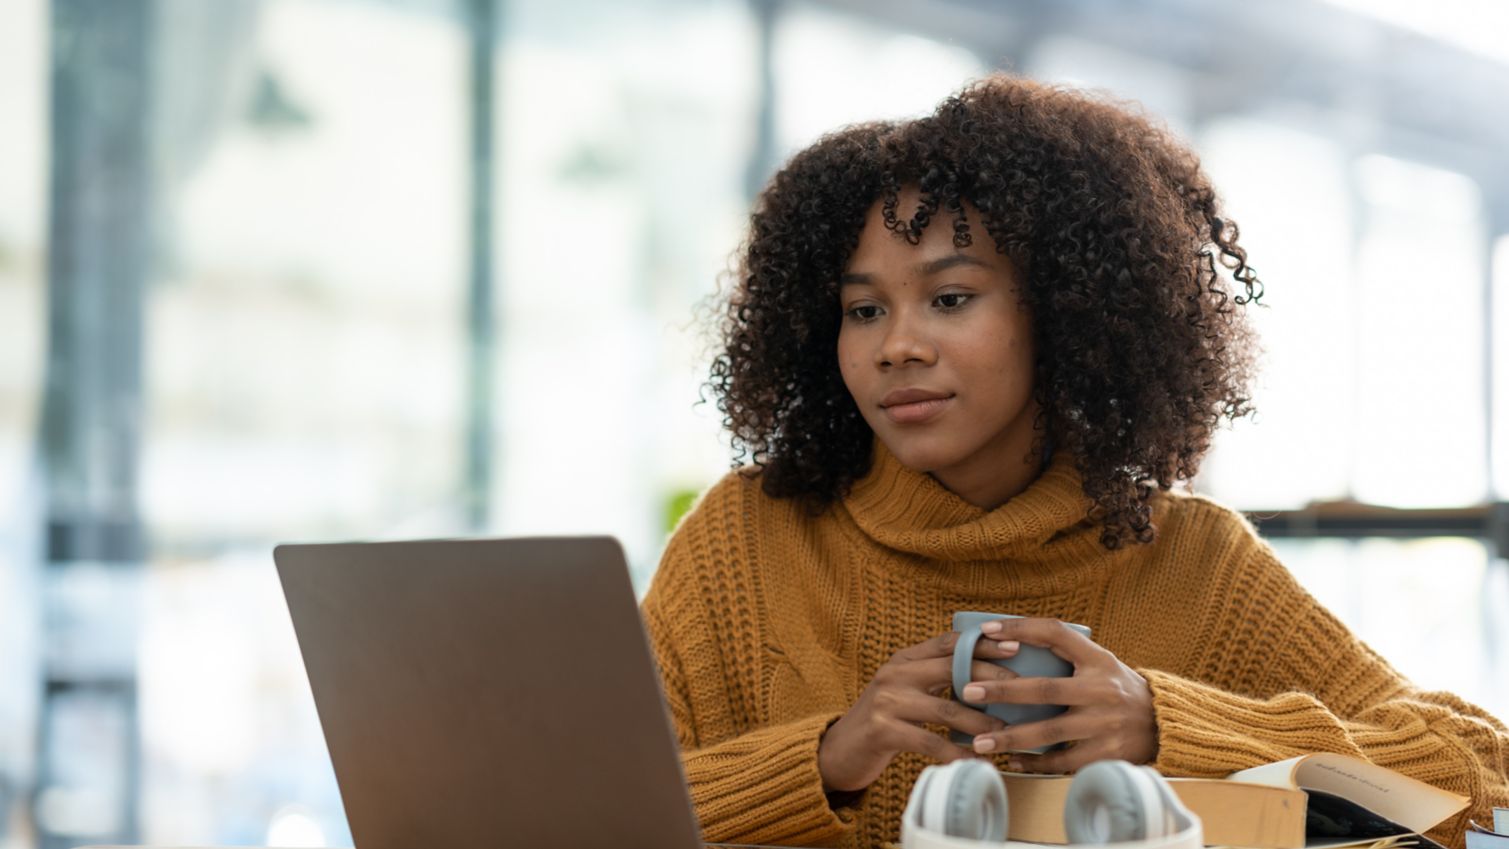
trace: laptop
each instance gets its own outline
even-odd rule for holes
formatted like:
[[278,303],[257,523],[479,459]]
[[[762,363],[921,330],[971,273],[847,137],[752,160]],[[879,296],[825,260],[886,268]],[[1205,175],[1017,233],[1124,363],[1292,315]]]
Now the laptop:
[[357,849],[494,849],[499,846],[641,849],[699,849],[704,846],[682,773],[680,758],[621,548],[611,537],[579,537],[282,545],[273,553]]

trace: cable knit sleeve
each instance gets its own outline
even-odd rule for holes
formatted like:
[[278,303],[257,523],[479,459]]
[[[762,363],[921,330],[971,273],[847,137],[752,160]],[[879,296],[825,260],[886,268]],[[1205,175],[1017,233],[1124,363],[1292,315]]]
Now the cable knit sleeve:
[[1491,807],[1509,805],[1509,730],[1490,714],[1450,694],[1418,689],[1363,643],[1303,589],[1262,540],[1252,536],[1226,568],[1217,584],[1229,603],[1218,605],[1199,631],[1204,645],[1192,679],[1154,670],[1140,670],[1152,687],[1159,737],[1158,770],[1170,775],[1223,776],[1237,770],[1312,752],[1339,752],[1362,758],[1474,800],[1468,809],[1428,835],[1448,846],[1462,846],[1468,818],[1491,822]]
[[712,604],[730,584],[739,592],[739,576],[748,568],[737,506],[739,482],[724,481],[707,494],[672,536],[641,609],[682,752],[683,767],[705,841],[809,845],[833,842],[853,831],[854,810],[830,807],[817,766],[817,750],[821,735],[838,715],[819,714],[780,724],[760,726],[750,699],[757,646],[744,645],[755,625],[741,597],[726,605]]

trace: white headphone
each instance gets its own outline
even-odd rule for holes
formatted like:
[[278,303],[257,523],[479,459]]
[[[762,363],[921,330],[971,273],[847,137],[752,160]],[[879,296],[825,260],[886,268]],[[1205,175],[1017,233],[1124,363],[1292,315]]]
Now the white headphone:
[[[1113,760],[1095,762],[1075,774],[1063,811],[1065,828],[1070,844],[1139,843],[1148,849],[1201,849],[1203,837],[1200,820],[1179,801],[1163,777],[1149,767]],[[978,849],[983,845],[1007,845],[1009,805],[1005,785],[994,765],[982,760],[963,760],[924,769],[914,786],[902,821],[902,844],[905,849]]]

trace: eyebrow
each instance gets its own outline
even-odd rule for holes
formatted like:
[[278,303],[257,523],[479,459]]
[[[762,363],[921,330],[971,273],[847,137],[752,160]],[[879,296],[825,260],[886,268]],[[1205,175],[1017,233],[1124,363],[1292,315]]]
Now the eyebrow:
[[[955,267],[964,266],[991,268],[990,264],[964,253],[957,253],[918,264],[913,268],[920,276],[930,276]],[[873,275],[865,273],[844,272],[839,276],[839,285],[851,285],[870,284]]]

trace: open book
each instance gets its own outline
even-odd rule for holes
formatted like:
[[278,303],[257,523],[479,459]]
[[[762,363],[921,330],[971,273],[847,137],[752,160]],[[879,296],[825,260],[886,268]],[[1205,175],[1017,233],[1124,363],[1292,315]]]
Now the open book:
[[[1183,803],[1202,819],[1206,845],[1250,847],[1254,849],[1322,849],[1379,844],[1441,848],[1420,835],[1464,809],[1470,800],[1348,755],[1322,753],[1302,756],[1237,772],[1224,779],[1173,778],[1168,781]],[[1050,843],[1066,843],[1062,817],[1071,777],[1004,773],[1010,805],[1010,840]]]
[[[1309,794],[1306,821],[1306,847],[1333,847],[1353,845],[1399,834],[1422,834],[1469,806],[1470,800],[1357,758],[1333,753],[1318,753],[1243,770],[1228,776],[1229,781],[1300,788]],[[1418,845],[1438,846],[1422,836],[1417,839]]]

